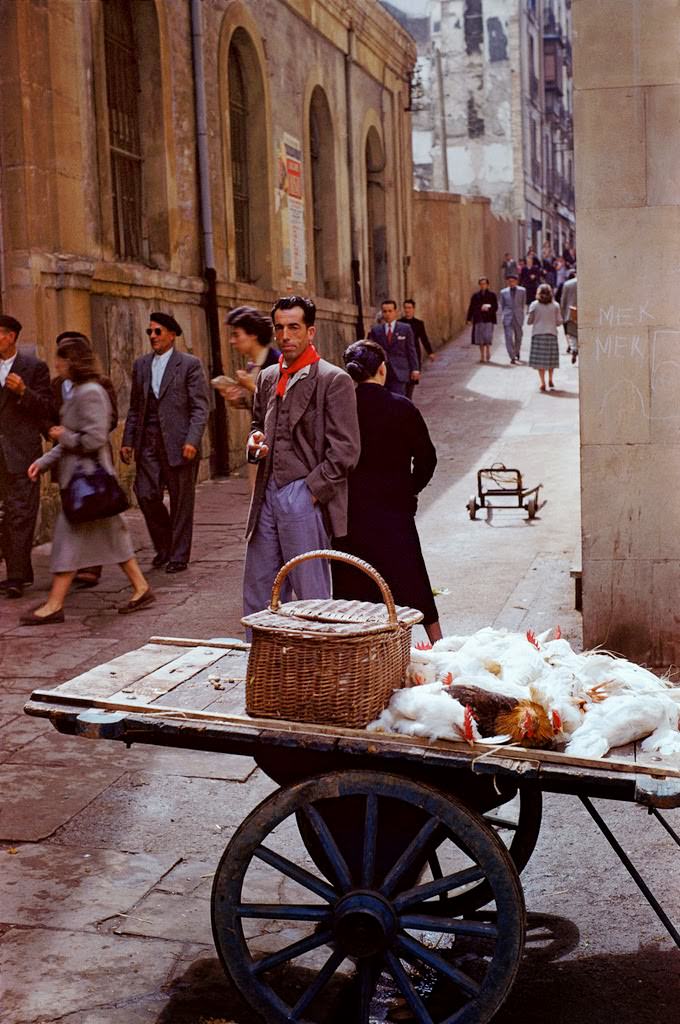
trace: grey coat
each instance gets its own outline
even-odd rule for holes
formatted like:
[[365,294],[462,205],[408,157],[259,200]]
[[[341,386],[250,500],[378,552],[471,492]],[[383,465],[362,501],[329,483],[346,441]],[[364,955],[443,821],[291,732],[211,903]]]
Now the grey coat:
[[57,476],[60,489],[65,489],[78,466],[92,469],[94,455],[109,473],[114,473],[108,440],[111,414],[111,406],[104,388],[98,383],[91,381],[76,386],[70,399],[64,403],[61,412],[64,431],[59,443],[37,460],[42,472],[58,464]]
[[[311,366],[308,376],[292,384],[284,400],[290,403],[290,424],[293,446],[297,456],[309,470],[304,482],[322,507],[328,531],[333,536],[343,536],[347,529],[347,480],[349,472],[356,466],[361,450],[354,383],[345,371],[322,359]],[[279,366],[272,366],[261,371],[258,377],[254,401],[251,431],[263,431],[270,453],[275,443],[276,405],[276,387],[279,377]],[[267,457],[260,461],[248,518],[246,537],[250,537],[256,527],[268,479]]]
[[[201,362],[196,357],[175,350],[170,358],[161,382],[158,401],[161,429],[165,451],[170,466],[180,466],[186,463],[182,454],[183,445],[190,444],[199,451],[209,412],[208,386]],[[131,397],[121,446],[133,448],[137,461],[142,449],[146,408],[151,384],[151,367],[154,353],[149,353],[135,360],[133,368]]]
[[526,304],[526,289],[518,285],[515,290],[514,303],[512,293],[510,287],[503,288],[500,293],[500,300],[499,309],[501,316],[502,324],[509,324],[513,322],[523,322]]

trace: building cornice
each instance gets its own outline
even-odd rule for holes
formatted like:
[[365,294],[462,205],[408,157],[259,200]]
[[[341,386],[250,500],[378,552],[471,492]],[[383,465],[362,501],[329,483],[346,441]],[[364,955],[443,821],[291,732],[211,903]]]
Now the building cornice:
[[[347,55],[350,30],[354,32],[356,41],[364,46],[378,59],[389,67],[398,78],[408,79],[417,59],[416,43],[410,35],[376,0],[311,0],[282,0],[290,9],[306,21]],[[342,30],[345,38],[341,43],[336,34],[330,31],[329,18]]]

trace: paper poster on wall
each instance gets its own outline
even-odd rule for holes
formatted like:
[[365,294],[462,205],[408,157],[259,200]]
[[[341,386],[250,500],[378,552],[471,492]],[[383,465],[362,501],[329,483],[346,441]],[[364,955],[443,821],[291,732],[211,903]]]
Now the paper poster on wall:
[[293,281],[302,282],[306,281],[306,247],[304,221],[304,202],[302,168],[302,153],[300,141],[284,132],[278,151],[276,206],[280,219],[284,272]]

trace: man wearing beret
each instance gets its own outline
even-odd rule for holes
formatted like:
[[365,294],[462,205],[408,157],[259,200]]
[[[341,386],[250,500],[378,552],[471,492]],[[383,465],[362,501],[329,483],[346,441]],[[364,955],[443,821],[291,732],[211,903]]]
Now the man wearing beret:
[[[162,312],[153,312],[147,332],[153,352],[136,359],[133,367],[130,405],[125,425],[120,457],[125,464],[131,462],[133,454],[136,462],[134,490],[156,552],[152,565],[156,568],[165,567],[168,574],[186,570],[191,552],[195,490],[201,441],[208,417],[209,405],[207,381],[199,358],[175,350],[175,339],[183,333],[175,318]],[[162,498],[167,488],[170,501],[169,514]]]
[[31,552],[39,506],[40,486],[27,477],[27,469],[42,453],[41,434],[50,426],[51,400],[49,369],[46,364],[32,355],[17,351],[17,342],[22,326],[13,316],[1,315],[0,320],[0,506],[0,548],[6,564],[7,578],[0,585],[7,598],[21,598],[24,586],[33,583]]

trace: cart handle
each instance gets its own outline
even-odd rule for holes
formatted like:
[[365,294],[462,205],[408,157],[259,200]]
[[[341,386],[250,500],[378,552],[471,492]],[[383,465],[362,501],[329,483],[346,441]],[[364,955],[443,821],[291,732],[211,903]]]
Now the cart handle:
[[361,570],[371,578],[379,587],[387,612],[390,627],[398,627],[398,619],[394,599],[388,585],[381,575],[368,563],[353,555],[333,550],[320,549],[298,555],[288,561],[279,571],[274,581],[271,598],[270,607],[273,612],[279,611],[280,603],[280,593],[283,582],[290,571],[296,566],[305,561],[318,558],[341,562],[355,567]]

